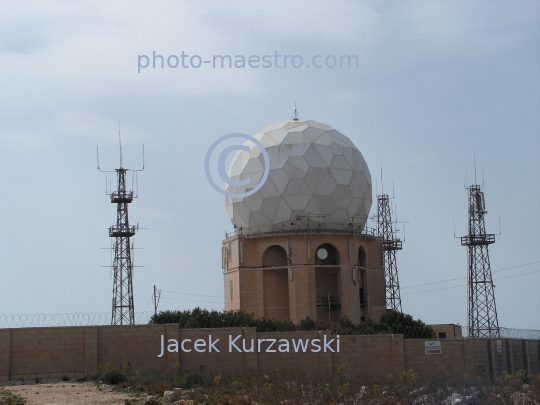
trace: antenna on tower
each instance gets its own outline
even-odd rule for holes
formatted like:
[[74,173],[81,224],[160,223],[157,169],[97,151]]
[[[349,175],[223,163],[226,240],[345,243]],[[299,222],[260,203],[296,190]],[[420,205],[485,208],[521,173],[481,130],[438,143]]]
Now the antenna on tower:
[[474,166],[475,180],[475,184],[477,184],[477,180],[476,175],[477,173],[476,166],[475,151],[473,147],[473,154]]
[[[135,241],[134,239],[131,243],[131,247],[130,247],[132,254],[131,252],[132,260],[132,266],[133,268],[132,273],[133,279],[135,275],[134,268],[136,267],[135,264]],[[137,228],[136,231],[138,230]]]
[[120,160],[120,168],[124,167],[123,166],[122,145],[121,138],[121,134],[120,119],[119,121],[119,142]]
[[382,157],[381,159],[381,166],[380,170],[381,186],[381,194],[385,195],[384,194],[384,190],[383,179],[383,174],[382,161]]
[[484,187],[484,171],[482,166],[482,187]]
[[110,241],[110,252],[111,250],[110,257],[110,264],[111,262],[110,271],[110,280],[112,277],[113,265],[113,258],[114,244],[112,238]]

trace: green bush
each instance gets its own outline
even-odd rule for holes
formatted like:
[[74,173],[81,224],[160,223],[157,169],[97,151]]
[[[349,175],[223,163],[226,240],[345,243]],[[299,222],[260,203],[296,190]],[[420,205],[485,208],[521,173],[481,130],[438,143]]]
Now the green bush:
[[114,370],[109,370],[104,374],[103,378],[103,382],[107,384],[116,385],[118,384],[127,381],[126,376],[118,371]]
[[349,318],[345,317],[335,323],[322,320],[316,321],[307,316],[296,324],[289,320],[279,321],[262,317],[255,320],[254,315],[239,311],[210,311],[197,307],[192,310],[178,311],[162,311],[152,317],[149,323],[156,324],[178,323],[180,329],[203,328],[256,327],[257,332],[317,331],[330,331],[335,335],[403,334],[405,338],[434,338],[434,331],[419,320],[413,320],[411,315],[390,311],[381,317],[380,323],[370,320],[355,325]]
[[180,384],[182,389],[190,389],[199,387],[207,385],[205,383],[205,382],[204,378],[198,373],[194,372],[188,372],[182,376],[182,379]]
[[403,334],[405,338],[423,338],[428,339],[436,337],[433,329],[420,320],[414,320],[412,316],[404,313],[392,311],[389,311],[380,317],[380,321],[381,325],[385,325],[395,334]]

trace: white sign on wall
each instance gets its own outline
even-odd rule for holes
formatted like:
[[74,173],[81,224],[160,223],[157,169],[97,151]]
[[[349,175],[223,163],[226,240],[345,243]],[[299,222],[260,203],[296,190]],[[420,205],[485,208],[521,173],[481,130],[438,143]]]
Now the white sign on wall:
[[440,341],[425,341],[425,353],[426,355],[431,354],[441,354],[441,345]]

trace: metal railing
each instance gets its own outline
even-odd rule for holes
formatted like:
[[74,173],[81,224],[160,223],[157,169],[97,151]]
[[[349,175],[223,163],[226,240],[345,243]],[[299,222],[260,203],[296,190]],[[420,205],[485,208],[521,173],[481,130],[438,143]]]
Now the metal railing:
[[[69,313],[47,314],[30,314],[0,315],[0,328],[16,328],[39,327],[79,326],[102,326],[111,324],[111,312],[99,312],[95,313]],[[154,312],[139,312],[135,314],[135,323],[139,325],[148,323]]]
[[398,239],[394,239],[396,240],[384,240],[383,243],[383,250],[387,251],[394,250],[402,250],[402,241]]
[[115,191],[110,194],[112,203],[120,203],[125,202],[123,203],[128,203],[132,202],[134,195],[133,191],[125,191],[121,192],[117,191]]
[[487,234],[483,235],[470,235],[461,237],[461,246],[480,245],[486,245],[490,244],[495,243],[495,235],[493,234]]
[[136,231],[135,226],[114,225],[109,228],[109,236],[111,237],[128,236],[134,236]]
[[341,307],[341,303],[340,298],[339,296],[319,296],[321,297],[316,297],[316,303],[317,307],[336,308]]
[[238,228],[231,232],[225,232],[226,239],[227,238],[238,235],[242,235],[246,237],[254,237],[275,235],[288,234],[346,234],[363,235],[373,237],[377,236],[375,228],[363,227],[363,229],[358,229],[358,227],[349,226],[341,224],[335,224],[327,223],[320,226],[308,227],[304,225],[293,228],[287,229],[259,228],[255,229],[242,228]]

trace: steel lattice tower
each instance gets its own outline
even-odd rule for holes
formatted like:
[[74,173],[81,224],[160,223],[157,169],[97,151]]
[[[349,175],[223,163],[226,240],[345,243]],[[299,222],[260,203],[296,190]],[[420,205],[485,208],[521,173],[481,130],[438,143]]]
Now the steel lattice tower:
[[489,256],[488,245],[495,242],[495,234],[486,234],[484,217],[486,213],[484,195],[479,185],[472,185],[468,188],[468,235],[461,238],[461,245],[467,247],[468,255],[468,320],[469,336],[476,337],[499,337],[499,328]]
[[109,236],[116,239],[114,245],[114,260],[113,264],[114,276],[114,280],[112,310],[112,325],[134,324],[135,320],[134,314],[133,283],[132,279],[133,267],[131,255],[131,247],[130,238],[135,235],[135,226],[129,226],[128,208],[128,204],[133,201],[133,191],[126,191],[125,180],[127,169],[120,168],[116,170],[119,189],[111,194],[111,203],[117,203],[117,223],[109,228]]
[[[109,228],[109,237],[115,238],[113,249],[114,249],[114,260],[112,265],[114,276],[111,325],[135,325],[135,319],[133,290],[133,272],[132,249],[130,238],[134,236],[136,232],[136,227],[129,224],[128,205],[135,198],[133,190],[128,191],[126,187],[126,175],[128,171],[140,171],[144,170],[144,145],[143,148],[143,168],[140,170],[126,169],[122,167],[122,147],[120,142],[120,168],[107,172],[116,172],[117,180],[117,190],[111,193],[106,193],[110,196],[112,204],[117,204],[117,223]],[[98,170],[102,171],[99,166],[99,153],[98,156]]]
[[392,220],[388,194],[378,195],[377,222],[377,232],[379,236],[383,238],[383,262],[385,278],[386,302],[386,308],[398,312],[402,312],[401,300],[396,258],[396,251],[402,249],[402,244],[401,240],[395,238],[395,232]]

